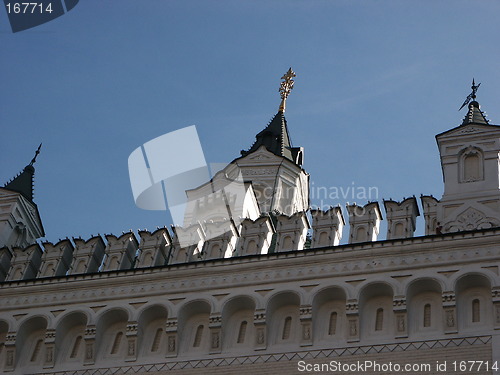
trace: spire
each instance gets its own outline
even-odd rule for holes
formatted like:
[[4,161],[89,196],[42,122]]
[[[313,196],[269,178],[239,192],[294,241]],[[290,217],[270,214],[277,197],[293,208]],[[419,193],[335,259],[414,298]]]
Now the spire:
[[468,112],[463,120],[462,125],[473,124],[479,124],[488,125],[488,121],[483,113],[480,109],[480,105],[476,100],[476,95],[477,91],[481,84],[481,83],[476,85],[473,77],[472,86],[471,85],[472,92],[469,94],[460,108],[459,111],[468,104]]
[[266,128],[256,135],[256,140],[252,146],[248,151],[240,151],[243,157],[257,150],[262,146],[265,146],[267,150],[277,155],[288,159],[300,166],[303,161],[303,148],[299,147],[292,147],[291,140],[288,132],[287,123],[284,114],[287,98],[293,88],[294,82],[293,77],[297,77],[291,68],[281,77],[285,81],[281,82],[279,90],[281,98],[281,103],[278,112],[269,123]]
[[256,141],[248,151],[242,151],[241,154],[245,156],[255,151],[261,146],[265,146],[267,150],[279,156],[285,157],[293,161],[291,143],[287,127],[287,123],[283,112],[279,111],[273,118],[267,126],[266,128],[256,135]]
[[33,166],[40,151],[42,145],[41,143],[35,153],[35,155],[31,161],[24,169],[24,170],[8,183],[4,185],[4,188],[21,194],[32,203],[33,199],[34,175],[35,170],[34,166]]
[[476,101],[472,101],[471,103],[470,101],[468,108],[468,112],[464,118],[462,123],[462,127],[463,125],[472,124],[480,124],[487,125],[490,123],[489,122],[484,114],[480,109],[480,104]]

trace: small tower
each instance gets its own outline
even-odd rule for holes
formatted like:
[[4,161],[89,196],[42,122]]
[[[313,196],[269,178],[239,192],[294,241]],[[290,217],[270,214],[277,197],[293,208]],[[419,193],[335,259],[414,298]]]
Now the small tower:
[[307,210],[309,206],[309,176],[302,168],[304,149],[300,147],[293,147],[288,130],[287,122],[284,115],[286,104],[286,100],[293,87],[295,74],[290,68],[284,76],[279,90],[281,95],[281,103],[278,111],[266,128],[256,135],[256,140],[249,150],[240,152],[243,156],[232,162],[239,167],[245,181],[251,182],[256,195],[261,214],[277,211],[288,216]]
[[500,126],[489,124],[476,99],[476,93],[479,86],[473,80],[472,91],[462,106],[468,105],[468,110],[460,126],[437,135],[436,138],[440,153],[444,184],[444,193],[437,207],[437,221],[442,228],[443,233],[487,228],[500,226],[500,185],[499,181],[500,171]]
[[40,216],[37,206],[33,200],[34,175],[35,171],[34,165],[41,148],[41,144],[37,150],[34,157],[28,165],[24,168],[22,172],[0,189],[0,248],[5,247],[11,248],[15,247],[24,248],[35,243],[37,238],[43,237],[45,235]]

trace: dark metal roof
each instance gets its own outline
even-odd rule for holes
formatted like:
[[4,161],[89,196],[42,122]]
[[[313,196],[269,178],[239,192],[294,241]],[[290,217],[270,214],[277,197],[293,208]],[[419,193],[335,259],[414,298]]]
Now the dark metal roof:
[[256,151],[260,146],[265,146],[267,150],[275,154],[276,155],[284,157],[296,163],[296,156],[293,148],[291,144],[290,137],[288,132],[287,123],[283,111],[279,111],[270,122],[265,129],[256,135],[256,140],[248,151],[241,151],[242,157]]
[[34,175],[35,169],[33,165],[35,164],[37,157],[40,153],[41,148],[42,144],[41,143],[35,153],[35,155],[31,161],[24,169],[24,170],[13,179],[9,182],[4,185],[4,188],[21,194],[33,204]]
[[489,123],[484,114],[480,109],[480,104],[476,101],[472,101],[471,103],[470,101],[468,108],[469,108],[467,113],[463,120],[462,125],[473,124],[479,124],[488,125]]
[[12,191],[20,193],[22,195],[31,202],[33,202],[34,173],[35,169],[32,165],[29,165],[24,168],[24,170],[8,183],[4,185],[4,188]]

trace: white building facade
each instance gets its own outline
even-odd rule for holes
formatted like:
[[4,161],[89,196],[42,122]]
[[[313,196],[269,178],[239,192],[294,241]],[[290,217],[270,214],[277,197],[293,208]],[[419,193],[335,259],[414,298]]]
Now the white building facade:
[[[415,197],[398,202],[384,201],[388,232],[385,240],[378,240],[382,212],[377,202],[348,206],[349,244],[339,245],[346,222],[341,208],[309,212],[309,177],[302,167],[304,149],[292,147],[284,114],[286,95],[276,116],[258,136],[255,144],[227,167],[241,170],[245,184],[245,215],[221,235],[205,239],[207,231],[217,231],[220,223],[215,220],[202,226],[192,221],[190,227],[125,233],[118,236],[67,239],[55,244],[34,241],[45,234],[32,195],[33,160],[18,177],[0,189],[0,371],[7,374],[253,374],[300,373],[319,365],[367,363],[382,366],[413,366],[414,373],[430,374],[455,373],[461,361],[477,361],[474,374],[494,374],[495,362],[500,367],[500,127],[488,124],[476,101],[470,103],[466,117],[460,126],[437,136],[444,176],[445,192],[441,200],[428,196],[421,197],[427,235],[414,238],[416,218],[420,213]],[[351,368],[343,373],[388,373],[387,368]],[[182,247],[177,237],[181,232],[194,238],[193,246]]]

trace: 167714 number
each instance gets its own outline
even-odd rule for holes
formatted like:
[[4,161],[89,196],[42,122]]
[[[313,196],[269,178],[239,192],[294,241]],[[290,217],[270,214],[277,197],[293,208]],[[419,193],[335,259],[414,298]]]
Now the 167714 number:
[[52,3],[48,3],[45,7],[43,3],[32,2],[12,3],[5,3],[8,14],[9,13],[19,14],[23,14],[32,13],[30,14],[39,13],[39,14],[46,13],[53,13],[52,7]]

